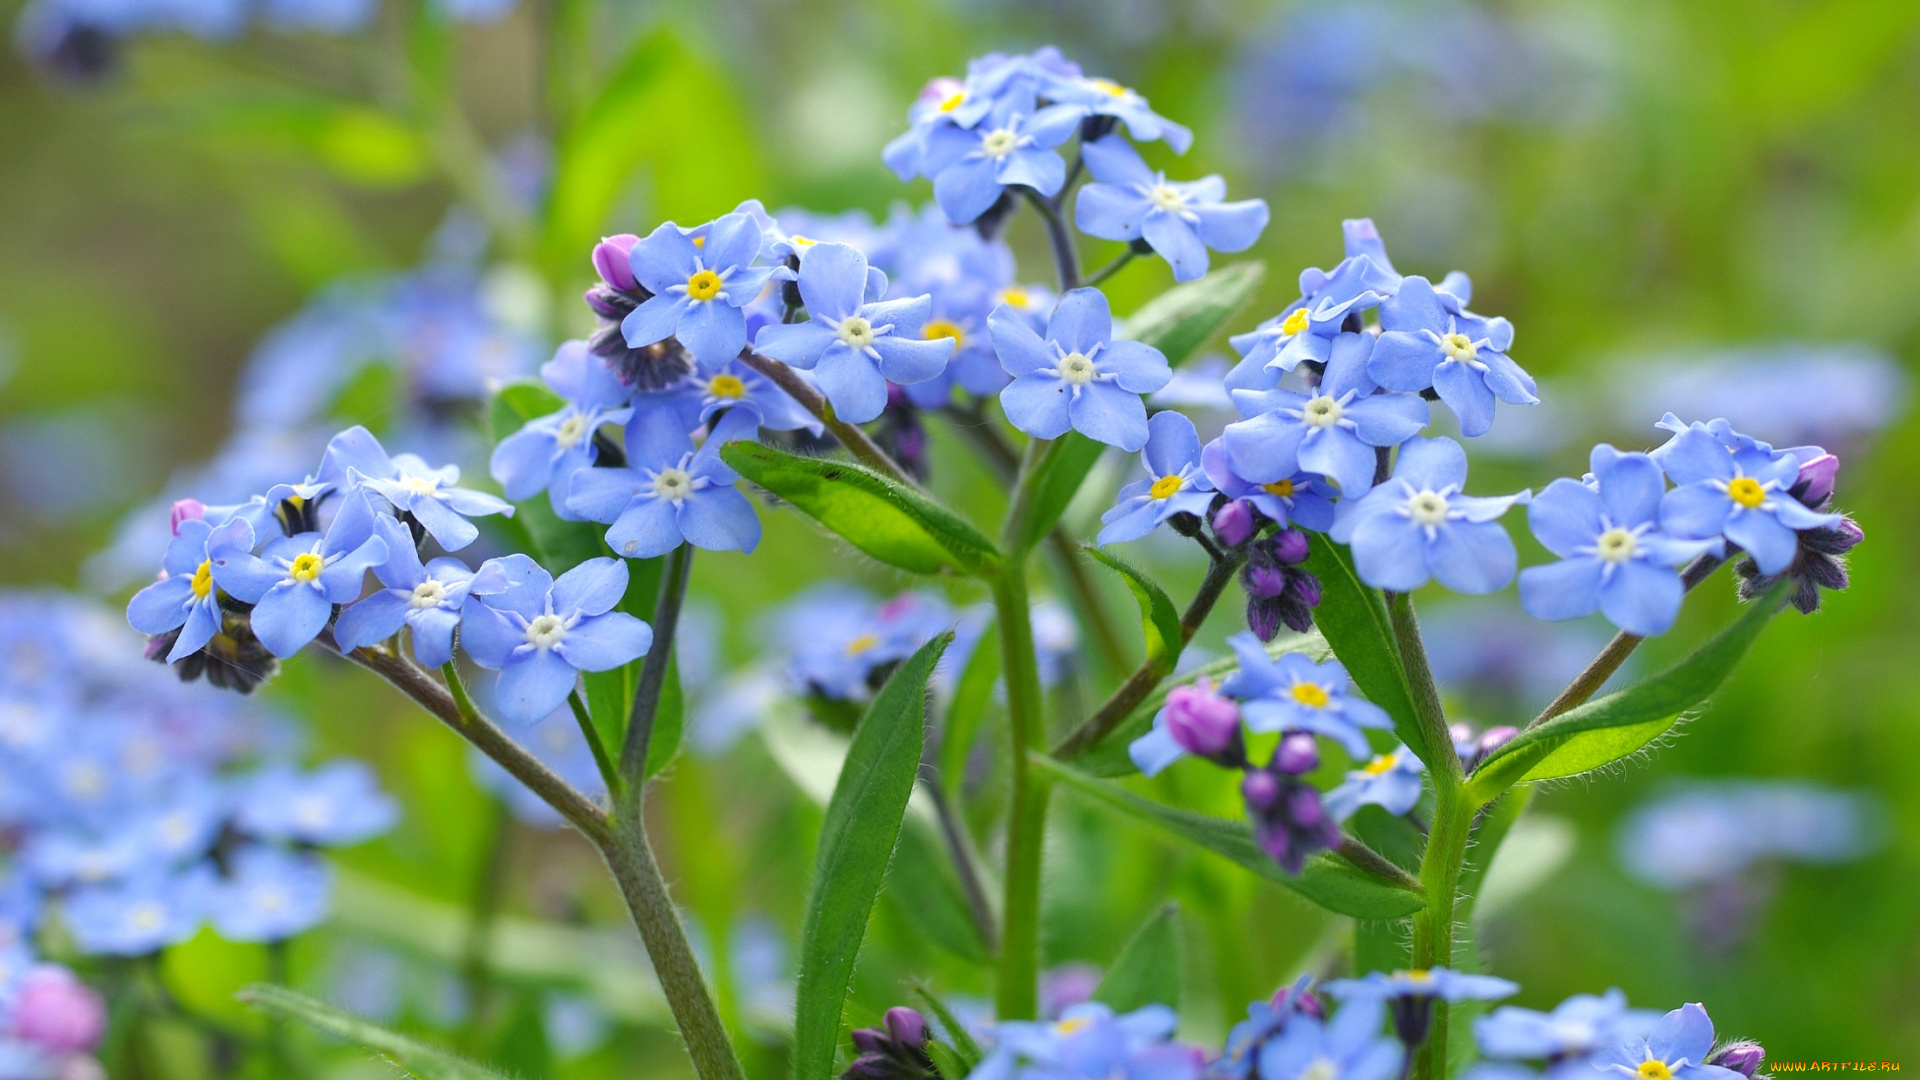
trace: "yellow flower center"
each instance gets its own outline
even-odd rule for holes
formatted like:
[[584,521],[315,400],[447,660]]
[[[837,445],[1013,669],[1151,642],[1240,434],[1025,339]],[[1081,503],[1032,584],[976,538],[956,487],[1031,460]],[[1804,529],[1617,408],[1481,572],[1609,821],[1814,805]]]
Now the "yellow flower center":
[[1156,500],[1164,500],[1181,491],[1185,483],[1185,479],[1178,475],[1166,475],[1155,481],[1150,490],[1151,497]]
[[1030,307],[1032,303],[1032,297],[1028,290],[1015,286],[1011,286],[1002,290],[999,295],[999,300],[1013,307],[1023,309]]
[[703,249],[706,238],[704,235],[692,237],[692,242],[696,248]]
[[1310,319],[1307,308],[1304,306],[1295,310],[1286,317],[1281,326],[1282,335],[1291,336],[1296,335],[1308,329],[1310,323]]
[[214,587],[211,574],[211,560],[203,560],[194,573],[191,580],[191,586],[194,596],[199,599],[204,599],[211,594]]
[[1441,339],[1442,349],[1450,359],[1461,362],[1471,362],[1477,358],[1477,348],[1469,338],[1457,332],[1444,335]]
[[1414,983],[1427,983],[1433,980],[1432,972],[1428,969],[1397,970],[1396,974],[1403,976]]
[[311,583],[317,578],[324,567],[323,559],[319,555],[312,553],[302,553],[294,558],[290,565],[288,575],[292,580],[302,583]]
[[1113,97],[1120,98],[1127,96],[1130,92],[1128,88],[1111,80],[1103,78],[1095,78],[1088,81],[1091,85]]
[[938,110],[944,113],[950,113],[959,108],[966,100],[966,93],[963,89],[953,93],[939,103]]
[[731,374],[718,374],[709,381],[708,391],[711,396],[728,399],[739,399],[744,397],[746,390],[743,380]]
[[689,277],[687,284],[688,295],[692,299],[700,301],[711,301],[721,292],[722,282],[717,274],[709,270],[700,270]]
[[817,244],[816,240],[796,234],[789,237],[789,243],[796,250],[805,250]]
[[1393,769],[1397,763],[1397,754],[1389,753],[1376,757],[1364,767],[1364,772],[1370,775],[1378,776]]
[[925,340],[936,340],[942,338],[953,338],[956,348],[965,343],[965,332],[957,323],[946,319],[934,319],[926,323],[922,333]]
[[1320,684],[1309,682],[1298,682],[1291,689],[1291,695],[1297,702],[1310,708],[1324,708],[1330,700],[1328,692]]
[[1650,1059],[1641,1063],[1636,1070],[1641,1080],[1672,1080],[1672,1071],[1668,1065],[1662,1061]]
[[1758,481],[1750,477],[1738,477],[1728,484],[1728,494],[1737,503],[1744,507],[1751,508],[1760,506],[1765,500],[1766,492]]
[[1285,498],[1293,496],[1295,492],[1293,481],[1289,479],[1283,479],[1277,481],[1260,485],[1268,493],[1278,497]]
[[858,656],[878,646],[880,642],[878,636],[872,633],[864,633],[850,640],[844,648],[848,656]]
[[1087,1028],[1091,1022],[1083,1017],[1076,1017],[1059,1021],[1055,1026],[1055,1034],[1062,1036],[1069,1036]]

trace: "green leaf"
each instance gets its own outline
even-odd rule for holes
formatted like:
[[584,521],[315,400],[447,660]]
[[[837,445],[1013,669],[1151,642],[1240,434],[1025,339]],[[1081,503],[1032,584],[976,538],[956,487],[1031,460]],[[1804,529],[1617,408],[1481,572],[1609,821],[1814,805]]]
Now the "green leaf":
[[814,876],[802,926],[793,1054],[796,1080],[828,1080],[832,1072],[843,1007],[856,958],[897,841],[923,750],[927,682],[952,633],[936,636],[896,670],[876,696],[854,736],[826,810]]
[[1169,904],[1153,914],[1126,944],[1111,965],[1093,995],[1093,999],[1109,1006],[1119,1013],[1130,1012],[1152,1004],[1178,1009],[1181,972],[1177,905]]
[[954,689],[941,730],[938,754],[939,782],[950,793],[958,791],[963,781],[974,740],[993,701],[993,692],[1001,670],[1001,648],[997,626],[990,625],[976,643]]
[[978,964],[989,962],[990,954],[974,920],[948,851],[929,829],[915,827],[909,817],[909,826],[902,829],[883,891],[902,920],[936,946],[967,962]]
[[1178,366],[1221,328],[1255,294],[1266,273],[1263,262],[1251,261],[1234,264],[1212,272],[1196,281],[1174,286],[1147,303],[1126,319],[1120,335],[1160,349],[1171,366]]
[[1520,787],[1506,791],[1477,816],[1473,829],[1471,846],[1459,880],[1459,891],[1462,899],[1456,912],[1456,919],[1463,927],[1472,928],[1473,912],[1488,869],[1514,825],[1530,803],[1534,788]]
[[435,1048],[428,1046],[278,985],[257,983],[242,990],[238,997],[266,1011],[299,1020],[321,1031],[343,1038],[368,1050],[409,1077],[419,1080],[506,1080],[503,1075]]
[[963,518],[916,491],[896,483],[860,465],[844,461],[799,456],[756,443],[731,442],[720,451],[724,461],[741,475],[790,503],[863,552],[886,564],[917,573],[933,574],[949,568],[975,575],[997,567],[1001,558],[991,542]]
[[946,1004],[925,985],[917,982],[910,989],[911,993],[944,1029],[949,1041],[948,1045],[960,1068],[951,1071],[942,1068],[942,1077],[964,1077],[970,1074],[985,1055],[966,1028]]
[[1070,431],[1049,445],[1028,482],[1033,494],[1022,532],[1017,539],[1020,551],[1031,550],[1052,531],[1072,502],[1086,478],[1107,447],[1075,431]]
[[1309,532],[1311,555],[1303,567],[1314,574],[1322,585],[1322,599],[1314,613],[1315,624],[1362,693],[1392,717],[1396,736],[1425,761],[1432,761],[1411,703],[1411,694],[1382,594],[1359,580],[1344,545],[1335,544],[1320,533]]
[[[514,519],[523,525],[536,550],[528,552],[556,576],[588,559],[609,554],[600,538],[602,533],[593,523],[564,521],[553,513],[548,497],[543,493],[516,505]],[[518,431],[528,421],[554,413],[564,406],[564,401],[541,382],[523,379],[504,386],[495,394],[490,409],[490,426],[495,443]]]
[[1246,824],[1165,806],[1137,795],[1110,781],[1095,778],[1037,753],[1032,761],[1061,782],[1109,806],[1220,855],[1261,876],[1275,880],[1331,911],[1360,918],[1389,919],[1408,915],[1424,906],[1423,896],[1413,888],[1370,875],[1344,860],[1322,852],[1310,857],[1299,876],[1290,876],[1257,846]]
[[1185,644],[1180,613],[1171,600],[1157,584],[1134,567],[1096,547],[1088,546],[1084,550],[1092,557],[1120,575],[1139,605],[1148,661],[1158,676],[1163,677],[1174,669]]
[[1667,731],[1686,711],[1703,703],[1721,684],[1783,602],[1789,583],[1782,581],[1711,641],[1666,672],[1626,689],[1586,703],[1524,732],[1489,756],[1469,778],[1468,795],[1484,805],[1515,784],[1574,776],[1607,766],[1633,754]]

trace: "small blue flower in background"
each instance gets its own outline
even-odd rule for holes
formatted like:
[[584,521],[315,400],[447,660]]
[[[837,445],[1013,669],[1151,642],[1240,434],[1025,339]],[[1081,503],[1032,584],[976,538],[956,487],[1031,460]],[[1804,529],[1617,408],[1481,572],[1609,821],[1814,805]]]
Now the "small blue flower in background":
[[1605,995],[1575,994],[1547,1013],[1515,1006],[1502,1006],[1474,1020],[1473,1030],[1481,1054],[1491,1059],[1542,1059],[1555,1063],[1552,1073],[1557,1080],[1593,1074],[1586,1056],[1599,1049],[1649,1032],[1662,1018],[1656,1011],[1629,1009],[1624,993],[1617,988],[1608,990]]
[[463,612],[461,645],[480,666],[501,672],[495,692],[501,716],[518,724],[531,724],[545,717],[566,702],[582,671],[603,671],[622,666],[644,655],[652,644],[652,628],[630,614],[613,610],[625,594],[630,574],[624,560],[597,557],[581,563],[557,579],[522,554],[487,562],[477,574]]
[[1305,472],[1321,474],[1334,481],[1349,499],[1365,493],[1373,485],[1379,449],[1397,446],[1418,433],[1430,419],[1427,403],[1414,394],[1378,393],[1367,375],[1368,358],[1375,345],[1371,334],[1343,332],[1332,341],[1324,375],[1316,388],[1305,394],[1283,389],[1233,391],[1235,405],[1246,419],[1227,426],[1221,437],[1235,472],[1255,483],[1275,482]]
[[1258,1076],[1263,1080],[1322,1080],[1330,1076],[1342,1080],[1388,1080],[1399,1072],[1404,1050],[1398,1042],[1381,1034],[1384,1011],[1379,1001],[1359,1000],[1347,1003],[1326,1021],[1303,1015],[1290,1018],[1279,1036],[1268,1041],[1258,1055]]
[[1047,73],[1042,76],[1041,86],[1044,96],[1051,101],[1081,107],[1088,116],[1112,117],[1125,125],[1129,136],[1140,143],[1162,140],[1177,154],[1185,154],[1193,142],[1190,129],[1154,112],[1144,96],[1132,89],[1108,79]]
[[750,500],[734,486],[740,477],[720,459],[719,452],[728,440],[751,437],[759,417],[749,410],[730,410],[704,445],[696,451],[690,436],[662,416],[642,416],[626,428],[626,468],[595,468],[574,473],[567,506],[588,520],[612,523],[605,536],[607,545],[626,558],[655,558],[687,542],[702,549],[751,552],[760,540],[761,526]]
[[1340,743],[1351,758],[1367,758],[1372,752],[1362,729],[1391,730],[1392,721],[1381,707],[1349,693],[1350,681],[1344,666],[1334,659],[1318,664],[1300,653],[1287,653],[1276,659],[1268,656],[1262,643],[1250,633],[1239,633],[1227,639],[1241,665],[1222,687],[1226,693],[1243,701],[1242,712],[1249,730],[1260,732],[1303,732],[1329,737]]
[[416,455],[404,453],[391,458],[369,430],[357,425],[338,434],[329,442],[320,473],[320,481],[333,483],[338,489],[364,488],[385,498],[397,511],[411,514],[445,550],[456,551],[472,543],[479,531],[466,517],[499,514],[511,517],[515,508],[496,496],[455,486],[461,474],[457,465],[434,469]]
[[1238,474],[1222,440],[1217,439],[1203,446],[1201,457],[1202,467],[1219,492],[1233,499],[1244,499],[1263,515],[1283,528],[1292,526],[1324,532],[1332,526],[1336,514],[1323,478],[1302,471],[1262,484]]
[[773,628],[788,659],[787,676],[796,691],[839,700],[858,700],[870,693],[869,677],[882,666],[907,658],[930,638],[954,623],[952,610],[938,597],[914,592],[903,593],[877,605],[868,594],[839,582],[826,582],[797,595],[773,614]]
[[1135,149],[1120,136],[1109,136],[1084,145],[1081,151],[1093,181],[1081,189],[1075,199],[1075,222],[1079,229],[1091,236],[1118,241],[1144,240],[1171,265],[1176,281],[1190,281],[1205,275],[1209,265],[1208,248],[1224,252],[1242,252],[1253,245],[1269,220],[1267,203],[1258,199],[1227,203],[1225,180],[1216,175],[1192,182],[1169,182],[1164,174],[1151,171]]
[[1044,341],[1015,310],[1003,303],[988,319],[997,355],[1013,381],[999,394],[1004,412],[1013,425],[1034,438],[1054,439],[1072,430],[1130,452],[1141,450],[1149,435],[1145,407],[1139,396],[1162,389],[1173,375],[1161,352],[1139,342],[1112,339],[1112,316],[1106,296],[1094,288],[1080,288],[1063,296],[1049,320]]
[[1706,1063],[1714,1044],[1714,1025],[1701,1004],[1691,1003],[1669,1012],[1647,1033],[1601,1049],[1592,1059],[1594,1068],[1604,1073],[1616,1073],[1638,1080],[1747,1080],[1744,1074],[1721,1066]]
[[1684,589],[1677,568],[1700,554],[1721,554],[1721,540],[1678,540],[1657,528],[1666,486],[1660,467],[1645,453],[1622,453],[1603,443],[1591,452],[1592,485],[1566,478],[1554,480],[1528,507],[1529,523],[1537,539],[1563,561],[1521,570],[1519,584],[1522,605],[1536,618],[1555,620],[1587,616],[1600,609],[1620,629],[1642,636],[1658,635],[1670,628],[1684,600]]
[[626,316],[621,327],[629,348],[640,348],[675,336],[703,368],[713,371],[734,358],[747,344],[747,326],[741,308],[758,298],[770,278],[787,273],[784,269],[753,265],[761,251],[762,236],[759,225],[749,215],[737,212],[721,216],[692,235],[668,221],[634,246],[628,259],[633,277],[653,295]]
[[204,919],[213,883],[212,868],[204,864],[178,873],[154,873],[116,883],[78,888],[67,897],[63,909],[63,920],[82,951],[92,955],[143,956],[193,937]]
[[585,341],[568,341],[540,369],[545,382],[568,403],[559,412],[532,420],[497,444],[490,458],[490,471],[510,501],[521,502],[546,489],[555,515],[568,518],[565,507],[566,481],[578,469],[590,467],[598,458],[594,434],[605,424],[625,424],[632,413],[629,403],[632,393],[599,358],[589,353]]
[[1372,379],[1386,389],[1415,392],[1432,388],[1455,413],[1463,435],[1473,438],[1486,433],[1492,425],[1496,399],[1512,404],[1538,404],[1537,385],[1532,378],[1506,355],[1513,338],[1513,326],[1504,318],[1487,319],[1465,311],[1451,292],[1437,292],[1427,278],[1410,275],[1380,308],[1382,334],[1368,366]]
[[[199,651],[221,629],[221,615],[207,547],[213,528],[204,520],[190,519],[179,522],[174,538],[169,542],[162,563],[163,578],[138,592],[127,605],[127,619],[135,629],[147,634],[159,634],[181,627],[181,632],[166,657],[169,663]],[[253,543],[252,529],[243,519],[234,530],[239,544],[250,549]]]
[[255,606],[250,616],[253,632],[269,651],[282,658],[295,654],[325,628],[336,604],[347,604],[359,599],[366,572],[390,558],[386,542],[372,532],[375,515],[363,494],[349,493],[326,534],[306,533],[269,540],[258,558],[251,553],[253,531],[238,519],[214,530],[209,536],[208,553],[215,582],[230,595]]
[[1217,1080],[1251,1080],[1261,1049],[1282,1032],[1296,1016],[1305,1016],[1318,1020],[1324,1019],[1324,1006],[1309,990],[1314,978],[1308,973],[1275,993],[1271,999],[1251,1002],[1247,1009],[1247,1019],[1238,1022],[1230,1029],[1221,1056],[1208,1064],[1206,1075]]
[[1373,758],[1361,768],[1348,772],[1344,781],[1325,795],[1323,805],[1335,820],[1343,821],[1352,816],[1363,805],[1378,805],[1394,816],[1404,816],[1417,805],[1422,793],[1421,775],[1425,765],[1403,744],[1393,750]]
[[1629,813],[1618,827],[1615,851],[1629,876],[1660,889],[1677,892],[1731,879],[1762,859],[1821,866],[1862,859],[1884,844],[1887,836],[1885,808],[1870,794],[1829,788],[1807,782],[1734,780],[1709,783],[1692,782],[1659,796]]
[[1039,107],[1031,89],[1011,90],[973,129],[944,124],[926,132],[918,172],[933,179],[936,201],[955,225],[970,224],[995,203],[1009,186],[1023,186],[1049,197],[1058,192],[1064,183],[1067,165],[1055,148],[1077,133],[1084,110],[1068,104]]
[[1150,1005],[1121,1016],[1099,1002],[1086,1002],[1066,1008],[1055,1022],[1003,1022],[992,1027],[993,1046],[967,1080],[1198,1080],[1204,1060],[1199,1050],[1172,1042],[1178,1016],[1165,1005]]
[[1303,271],[1298,280],[1302,298],[1249,332],[1233,336],[1228,341],[1244,359],[1225,377],[1228,390],[1263,390],[1273,388],[1280,373],[1293,370],[1303,361],[1325,362],[1329,359],[1332,341],[1341,331],[1348,314],[1357,315],[1378,306],[1399,288],[1401,278],[1392,268],[1370,218],[1343,221],[1346,257],[1331,272],[1313,268]]
[[[1799,477],[1800,461],[1791,453],[1777,451],[1728,429],[1727,444],[1705,425],[1696,424],[1679,432],[1652,455],[1677,486],[1664,497],[1660,510],[1661,527],[1678,537],[1707,539],[1721,536],[1744,549],[1767,576],[1783,572],[1792,564],[1799,547],[1797,531],[1837,526],[1842,516],[1814,512],[1787,493]],[[1668,414],[1673,427],[1679,423]]]
[[227,940],[243,942],[279,942],[319,925],[327,915],[333,879],[331,867],[316,857],[259,845],[249,845],[232,854],[228,878],[213,887],[207,909],[216,930]]
[[921,333],[933,306],[929,296],[865,303],[867,266],[866,256],[846,245],[818,244],[803,263],[797,283],[809,317],[804,323],[770,325],[761,329],[754,344],[758,351],[796,367],[811,370],[840,418],[858,424],[877,418],[886,405],[887,381],[910,385],[939,375],[955,345],[951,339],[926,340]]
[[[545,718],[514,733],[516,740],[558,775],[590,798],[599,799],[606,795],[605,783],[593,754],[569,706],[563,705]],[[476,748],[468,749],[469,770],[477,784],[503,800],[518,821],[537,828],[560,829],[568,827],[565,820],[552,806]]]
[[1518,984],[1499,977],[1458,972],[1442,967],[1388,973],[1373,971],[1358,979],[1335,980],[1327,984],[1327,991],[1343,1001],[1382,1001],[1413,998],[1435,998],[1455,1003],[1467,1000],[1498,1000],[1519,992]]
[[254,775],[240,792],[235,823],[242,833],[264,840],[323,846],[349,846],[364,842],[390,830],[399,818],[399,803],[380,789],[373,770],[361,761],[336,761],[304,773],[290,765],[269,766]]
[[1121,489],[1115,506],[1104,513],[1098,540],[1099,545],[1141,539],[1176,513],[1205,514],[1214,496],[1214,484],[1201,467],[1201,445],[1193,422],[1181,413],[1170,411],[1157,412],[1148,422],[1149,435],[1144,447],[1143,464],[1149,478],[1132,482]]
[[1329,537],[1351,545],[1357,572],[1364,582],[1384,590],[1411,591],[1433,578],[1457,593],[1480,594],[1498,591],[1514,576],[1518,558],[1512,540],[1496,520],[1514,504],[1529,501],[1530,491],[1499,497],[1471,497],[1459,494],[1467,475],[1466,453],[1455,440],[1414,438],[1401,447],[1392,477],[1356,501],[1344,501]]
[[437,668],[451,661],[453,653],[454,634],[474,573],[460,560],[441,556],[422,566],[409,529],[395,519],[381,515],[374,530],[384,541],[389,553],[385,562],[374,567],[375,575],[385,587],[342,610],[334,626],[334,638],[342,651],[373,645],[395,635],[403,625],[409,628],[414,655],[421,665]]

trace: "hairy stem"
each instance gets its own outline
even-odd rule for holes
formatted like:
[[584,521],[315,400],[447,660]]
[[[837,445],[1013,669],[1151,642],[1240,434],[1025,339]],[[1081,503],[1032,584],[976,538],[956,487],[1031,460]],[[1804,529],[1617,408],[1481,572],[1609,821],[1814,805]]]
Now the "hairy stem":
[[590,749],[598,771],[609,793],[619,792],[620,780],[618,773],[592,720],[590,711],[576,690],[568,694],[568,704],[579,728]]
[[632,706],[619,764],[623,798],[638,802],[642,795],[652,736],[690,574],[693,547],[683,542],[669,554],[653,615],[653,640],[645,658]]
[[1436,788],[1460,786],[1464,771],[1453,745],[1437,688],[1432,675],[1410,595],[1399,592],[1388,592],[1385,598],[1411,695],[1416,720],[1427,745],[1428,757]]
[[[1621,630],[1596,656],[1527,727],[1535,727],[1584,703],[1620,668],[1644,638]],[[1686,567],[1682,575],[1683,586],[1688,592],[1713,573],[1726,559],[1702,554]]]
[[1032,769],[1027,752],[1043,745],[1044,720],[1023,560],[1015,560],[994,583],[993,595],[1000,631],[1013,753],[1011,759],[1012,780],[1004,884],[1003,935],[996,995],[996,1015],[1003,1020],[1028,1020],[1038,1016],[1039,933],[1042,856],[1050,784]]
[[897,483],[919,490],[921,486],[858,426],[840,420],[822,394],[781,361],[748,350],[741,352],[740,360],[772,381],[810,413],[823,422],[838,440],[860,461]]
[[920,776],[933,803],[945,843],[966,897],[971,916],[989,954],[997,952],[999,947],[999,932],[980,872],[971,840],[932,764],[923,760],[920,770]]
[[[1473,806],[1458,783],[1436,785],[1437,800],[1432,828],[1420,868],[1420,881],[1426,896],[1426,907],[1414,917],[1411,961],[1415,971],[1442,966],[1452,967],[1456,921],[1455,905],[1473,817]],[[1412,1074],[1415,1080],[1448,1080],[1449,1004],[1438,999],[1433,1002],[1433,1014],[1428,1036],[1416,1053]]]
[[[1054,259],[1059,286],[1062,293],[1080,286],[1078,257],[1071,233],[1067,227],[1057,206],[1033,189],[1021,186],[1020,190],[1043,220]],[[1063,184],[1062,193],[1068,189]]]

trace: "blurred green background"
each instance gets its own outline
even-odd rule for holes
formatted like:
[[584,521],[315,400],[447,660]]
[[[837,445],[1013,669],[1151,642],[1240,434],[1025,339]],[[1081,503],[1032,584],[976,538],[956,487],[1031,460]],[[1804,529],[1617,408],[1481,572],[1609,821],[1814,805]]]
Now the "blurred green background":
[[[422,47],[398,10],[355,39],[254,34],[220,45],[172,35],[129,42],[117,73],[90,87],[51,78],[9,51],[0,64],[0,583],[72,587],[127,509],[155,495],[170,472],[210,458],[231,428],[235,376],[260,337],[330,281],[417,265],[451,204],[487,200],[486,153],[523,143],[602,157],[541,241],[497,233],[489,260],[538,285],[525,309],[551,340],[586,332],[587,245],[600,234],[710,217],[745,197],[827,211],[929,199],[925,182],[903,188],[877,159],[921,83],[979,53],[1056,43],[1090,70],[1128,82],[1198,135],[1173,175],[1225,172],[1236,196],[1268,199],[1274,220],[1253,253],[1270,267],[1263,297],[1234,331],[1288,302],[1298,269],[1337,261],[1340,218],[1373,216],[1403,272],[1470,271],[1478,310],[1509,316],[1552,409],[1544,429],[1476,459],[1477,492],[1582,472],[1586,432],[1642,449],[1667,403],[1650,390],[1619,410],[1620,381],[1692,353],[1807,342],[1805,377],[1769,392],[1813,417],[1851,405],[1823,376],[1815,345],[1857,343],[1911,369],[1920,359],[1920,6],[1876,0],[1548,0],[1499,4],[793,0],[587,5],[526,0],[507,18]],[[1616,984],[1649,1008],[1704,1000],[1723,1030],[1760,1038],[1774,1059],[1920,1060],[1920,546],[1920,445],[1899,397],[1878,433],[1849,432],[1839,499],[1869,536],[1853,558],[1854,585],[1816,616],[1779,618],[1727,689],[1667,747],[1615,775],[1542,792],[1534,805],[1572,846],[1524,896],[1483,914],[1486,959],[1537,1007]],[[309,654],[292,664],[271,698],[308,718],[319,746],[372,758],[408,808],[400,831],[341,860],[353,872],[333,928],[301,943],[295,971],[316,989],[338,991],[342,957],[403,955],[385,983],[460,967],[457,915],[483,877],[497,813],[469,779],[462,747],[430,722]],[[686,1067],[657,1005],[614,972],[638,953],[586,844],[508,825],[500,904],[519,965],[503,971],[491,1021],[469,1026],[435,1010],[431,978],[407,993],[402,1022],[538,1076],[678,1076]],[[1343,929],[1283,891],[1066,798],[1049,855],[1047,943],[1051,961],[1106,963],[1145,914],[1172,898],[1185,912],[1187,1035],[1215,1041],[1248,1001],[1340,950]],[[719,989],[761,1075],[780,1075],[783,1049],[754,971],[779,969],[754,943],[795,937],[819,816],[760,738],[713,758],[683,757],[653,807],[670,876],[716,952]],[[1676,777],[1798,777],[1877,794],[1888,812],[1888,842],[1869,860],[1773,874],[1732,945],[1709,947],[1689,927],[1689,902],[1634,883],[1618,867],[1613,832],[1622,815]],[[848,555],[789,513],[763,511],[768,538],[756,556],[702,556],[694,589],[721,613],[726,657],[742,665],[765,645],[755,612],[818,577],[850,577],[884,593],[909,583]],[[883,903],[856,984],[853,1020],[871,1020],[916,976],[959,997],[986,993],[984,974]],[[204,936],[169,963],[183,1000],[223,1022],[243,1022],[224,994],[264,968],[257,953]],[[614,1003],[614,1038],[578,1057],[555,1048],[537,1013],[553,985]],[[990,522],[1003,495],[936,424],[935,489]],[[1701,592],[1674,633],[1645,648],[1649,664],[1677,656],[1733,611],[1724,574]],[[1230,780],[1196,768],[1158,781],[1159,797],[1232,814]],[[1170,283],[1162,264],[1139,263],[1108,290],[1123,313]],[[1140,552],[1166,582],[1191,588],[1200,566],[1172,545]],[[1050,276],[1030,215],[1011,230],[1027,281]],[[180,1077],[209,1069],[188,1030],[162,1059]],[[1239,616],[1226,603],[1198,643],[1216,654]],[[471,129],[447,123],[442,91],[460,102]],[[1512,720],[1468,695],[1480,723]],[[631,92],[587,105],[623,77]]]

